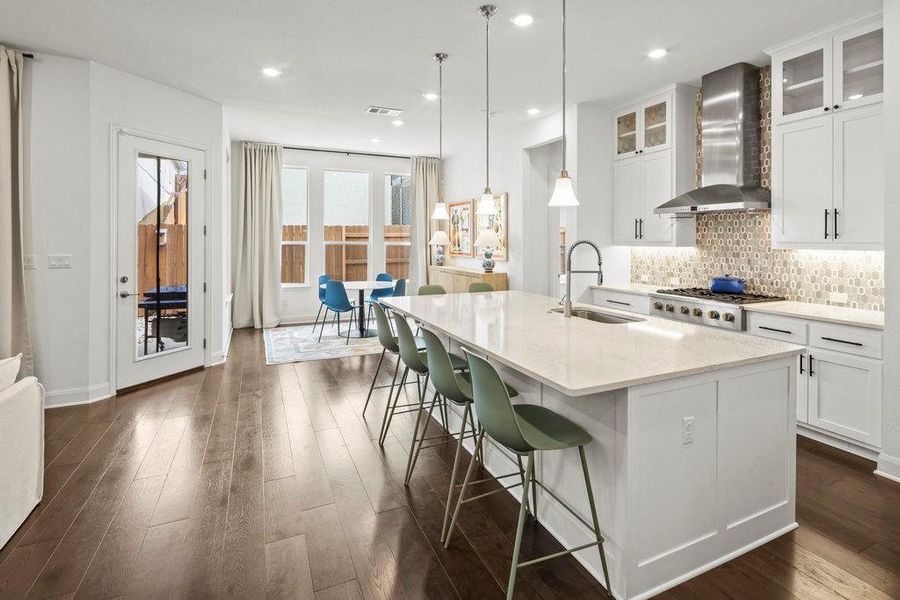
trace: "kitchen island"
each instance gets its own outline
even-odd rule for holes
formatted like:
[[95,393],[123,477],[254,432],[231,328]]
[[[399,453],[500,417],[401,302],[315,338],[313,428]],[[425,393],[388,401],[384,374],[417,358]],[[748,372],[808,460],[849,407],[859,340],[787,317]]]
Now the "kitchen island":
[[[503,377],[521,393],[515,401],[539,404],[563,414],[589,431],[595,439],[587,450],[615,597],[625,599],[649,597],[795,528],[795,447],[796,357],[802,350],[801,346],[683,323],[603,309],[600,314],[627,320],[613,324],[581,318],[564,319],[554,298],[513,291],[504,292],[387,298],[382,302],[442,336],[456,352],[461,345],[489,357]],[[537,457],[536,478],[585,516],[589,515],[577,453],[557,452]],[[549,495],[538,492],[538,513],[542,524],[568,548],[590,540],[589,531],[557,505]],[[489,446],[484,460],[494,474],[507,473],[515,461],[499,447]],[[589,548],[574,555],[601,581],[597,551]]]

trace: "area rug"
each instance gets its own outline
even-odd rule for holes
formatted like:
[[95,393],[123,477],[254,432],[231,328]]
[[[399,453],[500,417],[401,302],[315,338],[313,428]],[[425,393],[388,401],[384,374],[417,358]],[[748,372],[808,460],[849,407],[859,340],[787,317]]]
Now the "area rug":
[[[298,326],[285,326],[264,329],[264,338],[266,354],[266,364],[270,365],[354,356],[379,353],[383,350],[377,337],[356,338],[357,330],[353,328],[349,344],[347,344],[346,338],[338,336],[336,328],[326,324],[320,343],[318,339],[320,330],[317,326],[313,334],[313,325],[302,325]],[[346,335],[346,329],[342,326],[342,334]],[[374,325],[370,330],[375,331]]]

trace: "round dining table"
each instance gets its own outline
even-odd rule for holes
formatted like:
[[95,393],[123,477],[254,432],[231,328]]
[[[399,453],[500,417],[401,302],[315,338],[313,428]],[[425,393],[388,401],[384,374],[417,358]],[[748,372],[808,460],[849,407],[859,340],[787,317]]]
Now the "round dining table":
[[[377,290],[393,288],[395,282],[389,281],[363,280],[365,281],[344,281],[344,286],[347,291],[358,291],[358,329],[360,337],[368,337],[376,334],[367,330],[366,314],[365,307],[365,298],[367,290]],[[322,284],[319,286],[322,290],[326,288],[326,284]]]

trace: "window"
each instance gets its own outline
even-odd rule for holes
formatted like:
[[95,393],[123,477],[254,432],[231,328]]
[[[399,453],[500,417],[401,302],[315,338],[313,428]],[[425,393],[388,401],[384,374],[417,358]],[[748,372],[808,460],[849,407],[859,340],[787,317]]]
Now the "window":
[[281,266],[281,284],[286,285],[298,285],[307,283],[308,203],[308,169],[295,167],[283,167],[283,176]]
[[409,258],[411,242],[412,197],[411,192],[411,178],[407,175],[384,175],[384,206],[385,210],[384,229],[385,255],[385,271],[395,279],[408,278],[409,274]]
[[369,212],[370,198],[370,174],[365,172],[326,170],[324,174],[324,217],[325,273],[332,278],[347,281],[368,279]]

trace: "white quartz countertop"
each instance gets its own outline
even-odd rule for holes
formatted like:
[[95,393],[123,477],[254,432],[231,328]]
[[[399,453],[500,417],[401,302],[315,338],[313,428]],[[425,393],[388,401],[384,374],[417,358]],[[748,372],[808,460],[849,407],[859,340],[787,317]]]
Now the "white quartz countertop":
[[877,329],[884,329],[884,313],[880,311],[858,309],[800,302],[792,301],[780,301],[776,302],[767,302],[744,305],[744,309],[748,311],[834,323],[839,324]]
[[565,319],[562,314],[549,312],[558,306],[557,299],[518,291],[426,296],[389,297],[381,301],[401,313],[414,318],[424,325],[570,396],[579,396],[799,354],[804,348],[795,345],[686,323],[604,309],[599,311],[642,320],[625,324],[604,324],[577,318]]
[[636,283],[605,283],[601,285],[596,284],[589,286],[594,289],[607,290],[625,293],[647,295],[654,293],[666,286]]

